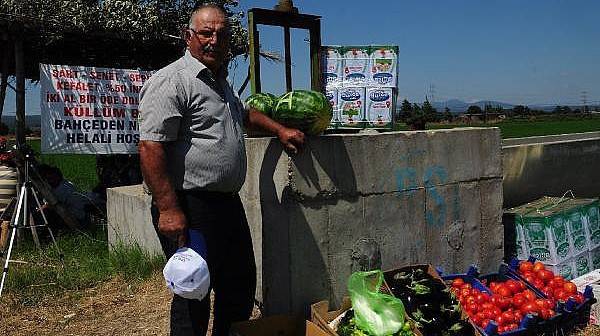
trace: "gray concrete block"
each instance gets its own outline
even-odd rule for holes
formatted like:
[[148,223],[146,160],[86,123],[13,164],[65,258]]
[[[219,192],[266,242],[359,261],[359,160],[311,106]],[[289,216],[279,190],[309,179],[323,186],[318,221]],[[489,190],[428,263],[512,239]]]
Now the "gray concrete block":
[[150,212],[151,202],[151,197],[143,192],[142,185],[134,185],[107,189],[107,206],[108,240],[111,248],[118,244],[122,244],[129,245],[136,244],[152,254],[163,254],[156,232],[153,226]]
[[478,264],[482,273],[497,272],[497,261],[501,260],[504,256],[504,228],[502,224],[502,208],[503,192],[502,179],[497,178],[495,179],[483,180],[479,182],[481,199],[481,223],[479,229],[480,259]]

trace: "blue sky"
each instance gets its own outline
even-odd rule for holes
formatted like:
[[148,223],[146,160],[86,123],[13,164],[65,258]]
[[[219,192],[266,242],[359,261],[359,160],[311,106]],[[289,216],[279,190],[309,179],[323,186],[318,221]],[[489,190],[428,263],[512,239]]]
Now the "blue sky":
[[[387,1],[329,0],[297,0],[295,4],[301,12],[322,16],[322,43],[332,45],[395,44],[400,46],[399,71],[399,87],[400,97],[419,102],[428,94],[430,85],[434,85],[436,102],[454,98],[470,102],[480,100],[495,100],[516,104],[581,104],[582,90],[587,92],[588,101],[600,102],[600,26],[597,22],[600,14],[600,0],[486,0],[422,1],[414,0]],[[309,36],[302,30],[292,30],[292,52],[294,88],[309,88],[308,43],[303,40]],[[285,87],[284,66],[262,61],[263,90],[281,94]],[[283,53],[283,34],[280,28],[260,26],[262,48]],[[30,85],[28,92],[28,113],[39,114],[39,87]],[[231,77],[236,87],[240,86],[246,72],[247,62],[240,60]],[[277,1],[241,1],[241,10],[253,7],[271,8]],[[10,91],[7,99],[6,114],[14,114],[14,95]]]

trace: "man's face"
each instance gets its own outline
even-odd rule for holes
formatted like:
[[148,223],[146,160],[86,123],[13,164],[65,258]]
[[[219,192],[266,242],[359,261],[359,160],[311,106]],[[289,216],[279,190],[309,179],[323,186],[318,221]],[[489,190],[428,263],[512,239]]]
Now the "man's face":
[[186,30],[186,42],[189,50],[192,55],[199,60],[212,71],[215,72],[219,70],[223,63],[227,54],[229,47],[229,29],[226,18],[221,11],[213,8],[206,8],[195,14],[193,18],[193,29]]

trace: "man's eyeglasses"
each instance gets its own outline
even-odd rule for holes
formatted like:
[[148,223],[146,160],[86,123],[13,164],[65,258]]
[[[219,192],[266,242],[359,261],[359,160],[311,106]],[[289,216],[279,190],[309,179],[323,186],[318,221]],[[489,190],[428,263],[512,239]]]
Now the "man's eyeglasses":
[[192,28],[187,28],[196,35],[205,39],[210,39],[214,37],[212,36],[216,36],[219,40],[229,37],[229,32],[228,30],[214,31],[204,30],[200,31],[196,31],[196,30]]

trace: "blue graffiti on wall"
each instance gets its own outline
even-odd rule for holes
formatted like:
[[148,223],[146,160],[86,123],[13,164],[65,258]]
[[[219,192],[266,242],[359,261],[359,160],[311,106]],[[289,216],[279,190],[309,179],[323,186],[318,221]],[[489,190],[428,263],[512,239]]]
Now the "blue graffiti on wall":
[[[423,176],[419,178],[417,170],[411,167],[403,167],[396,169],[395,174],[396,182],[398,190],[414,192],[419,188],[419,181],[425,187],[426,195],[426,209],[425,218],[428,225],[436,227],[443,227],[447,217],[448,211],[448,205],[442,193],[438,187],[448,182],[448,174],[446,168],[438,165],[428,166],[424,171]],[[454,220],[459,219],[460,213],[458,188],[457,184],[454,188],[452,198],[452,216]]]

